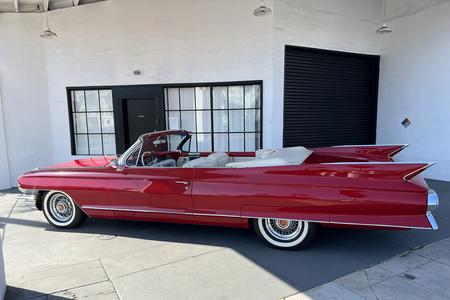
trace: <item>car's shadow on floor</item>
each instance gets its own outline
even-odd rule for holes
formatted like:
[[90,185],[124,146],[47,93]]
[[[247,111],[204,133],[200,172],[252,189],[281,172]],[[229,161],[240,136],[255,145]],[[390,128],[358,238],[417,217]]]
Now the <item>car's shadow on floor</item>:
[[[413,248],[448,236],[449,230],[444,232],[415,230],[407,231],[336,229],[322,228],[313,242],[305,249],[293,251],[286,251],[270,248],[260,241],[254,232],[250,230],[190,225],[124,221],[89,219],[82,227],[68,231],[97,235],[100,238],[113,238],[117,236],[156,241],[207,245],[225,247],[235,251],[299,290],[305,290],[368,266],[375,264]],[[50,231],[60,231],[52,227],[45,228]]]

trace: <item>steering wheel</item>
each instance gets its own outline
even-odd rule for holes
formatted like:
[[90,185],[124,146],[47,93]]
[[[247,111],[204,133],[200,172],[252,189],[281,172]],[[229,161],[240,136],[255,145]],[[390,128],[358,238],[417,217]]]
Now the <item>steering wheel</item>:
[[[155,155],[150,151],[145,151],[141,156],[141,162],[143,166],[150,166],[156,163],[157,159]],[[146,162],[147,160],[147,164]]]

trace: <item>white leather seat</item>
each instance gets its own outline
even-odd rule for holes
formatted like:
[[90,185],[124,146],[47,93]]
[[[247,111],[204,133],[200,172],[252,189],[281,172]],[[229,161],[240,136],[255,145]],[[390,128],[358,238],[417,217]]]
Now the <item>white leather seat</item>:
[[268,157],[268,156],[274,152],[275,152],[275,149],[260,149],[255,152],[255,158],[258,159],[264,159]]
[[289,148],[275,149],[262,149],[255,152],[256,159],[248,161],[228,163],[226,167],[240,168],[259,167],[277,166],[294,165],[298,165],[304,162],[304,160],[314,151],[301,147],[287,147]]
[[183,165],[183,168],[206,168],[221,167],[225,167],[226,164],[230,162],[230,157],[225,153],[216,152],[218,153],[213,153],[209,155],[207,156],[209,157],[201,157],[190,161]]
[[176,167],[176,161],[173,159],[165,159],[160,161],[159,161],[152,165],[151,167]]
[[216,166],[219,167],[225,167],[225,165],[231,161],[231,159],[227,153],[221,152],[216,152],[214,153],[210,153],[212,154],[208,155],[208,159],[215,160],[216,162]]
[[290,164],[300,164],[304,162],[311,154],[313,151],[301,146],[297,146],[299,147],[289,147],[280,149],[276,149],[272,152],[267,155],[266,158],[272,159],[273,158],[281,158],[288,162]]
[[267,159],[256,159],[247,161],[239,162],[233,162],[226,164],[226,167],[235,168],[242,168],[259,167],[280,166],[285,166],[290,164],[282,158],[269,158]]

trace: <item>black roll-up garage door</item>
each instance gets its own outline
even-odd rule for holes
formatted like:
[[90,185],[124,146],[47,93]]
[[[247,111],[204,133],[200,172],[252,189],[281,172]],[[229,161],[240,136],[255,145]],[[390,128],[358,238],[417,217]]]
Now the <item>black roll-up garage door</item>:
[[286,46],[285,51],[284,106],[284,121],[283,138],[285,147],[294,146],[303,146],[310,147],[338,145],[374,144],[376,135],[376,119],[379,64],[379,56],[349,53],[292,46]]

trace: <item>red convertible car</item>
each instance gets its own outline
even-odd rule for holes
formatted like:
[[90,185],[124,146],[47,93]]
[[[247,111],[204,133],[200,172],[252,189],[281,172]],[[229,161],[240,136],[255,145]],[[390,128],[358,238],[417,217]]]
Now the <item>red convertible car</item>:
[[437,229],[437,225],[431,213],[438,205],[438,196],[427,185],[420,173],[429,167],[429,163],[411,162],[395,162],[392,157],[403,149],[405,145],[342,146],[307,149],[303,147],[295,147],[279,149],[263,149],[255,152],[201,153],[189,153],[191,136],[188,131],[179,130],[156,132],[143,135],[120,157],[97,157],[81,159],[31,171],[19,177],[19,187],[26,197],[35,199],[37,208],[43,211],[48,222],[59,228],[72,228],[80,225],[86,217],[186,223],[238,227],[253,227],[259,236],[271,246],[281,248],[301,248],[311,240],[319,226],[335,226],[393,229]]

